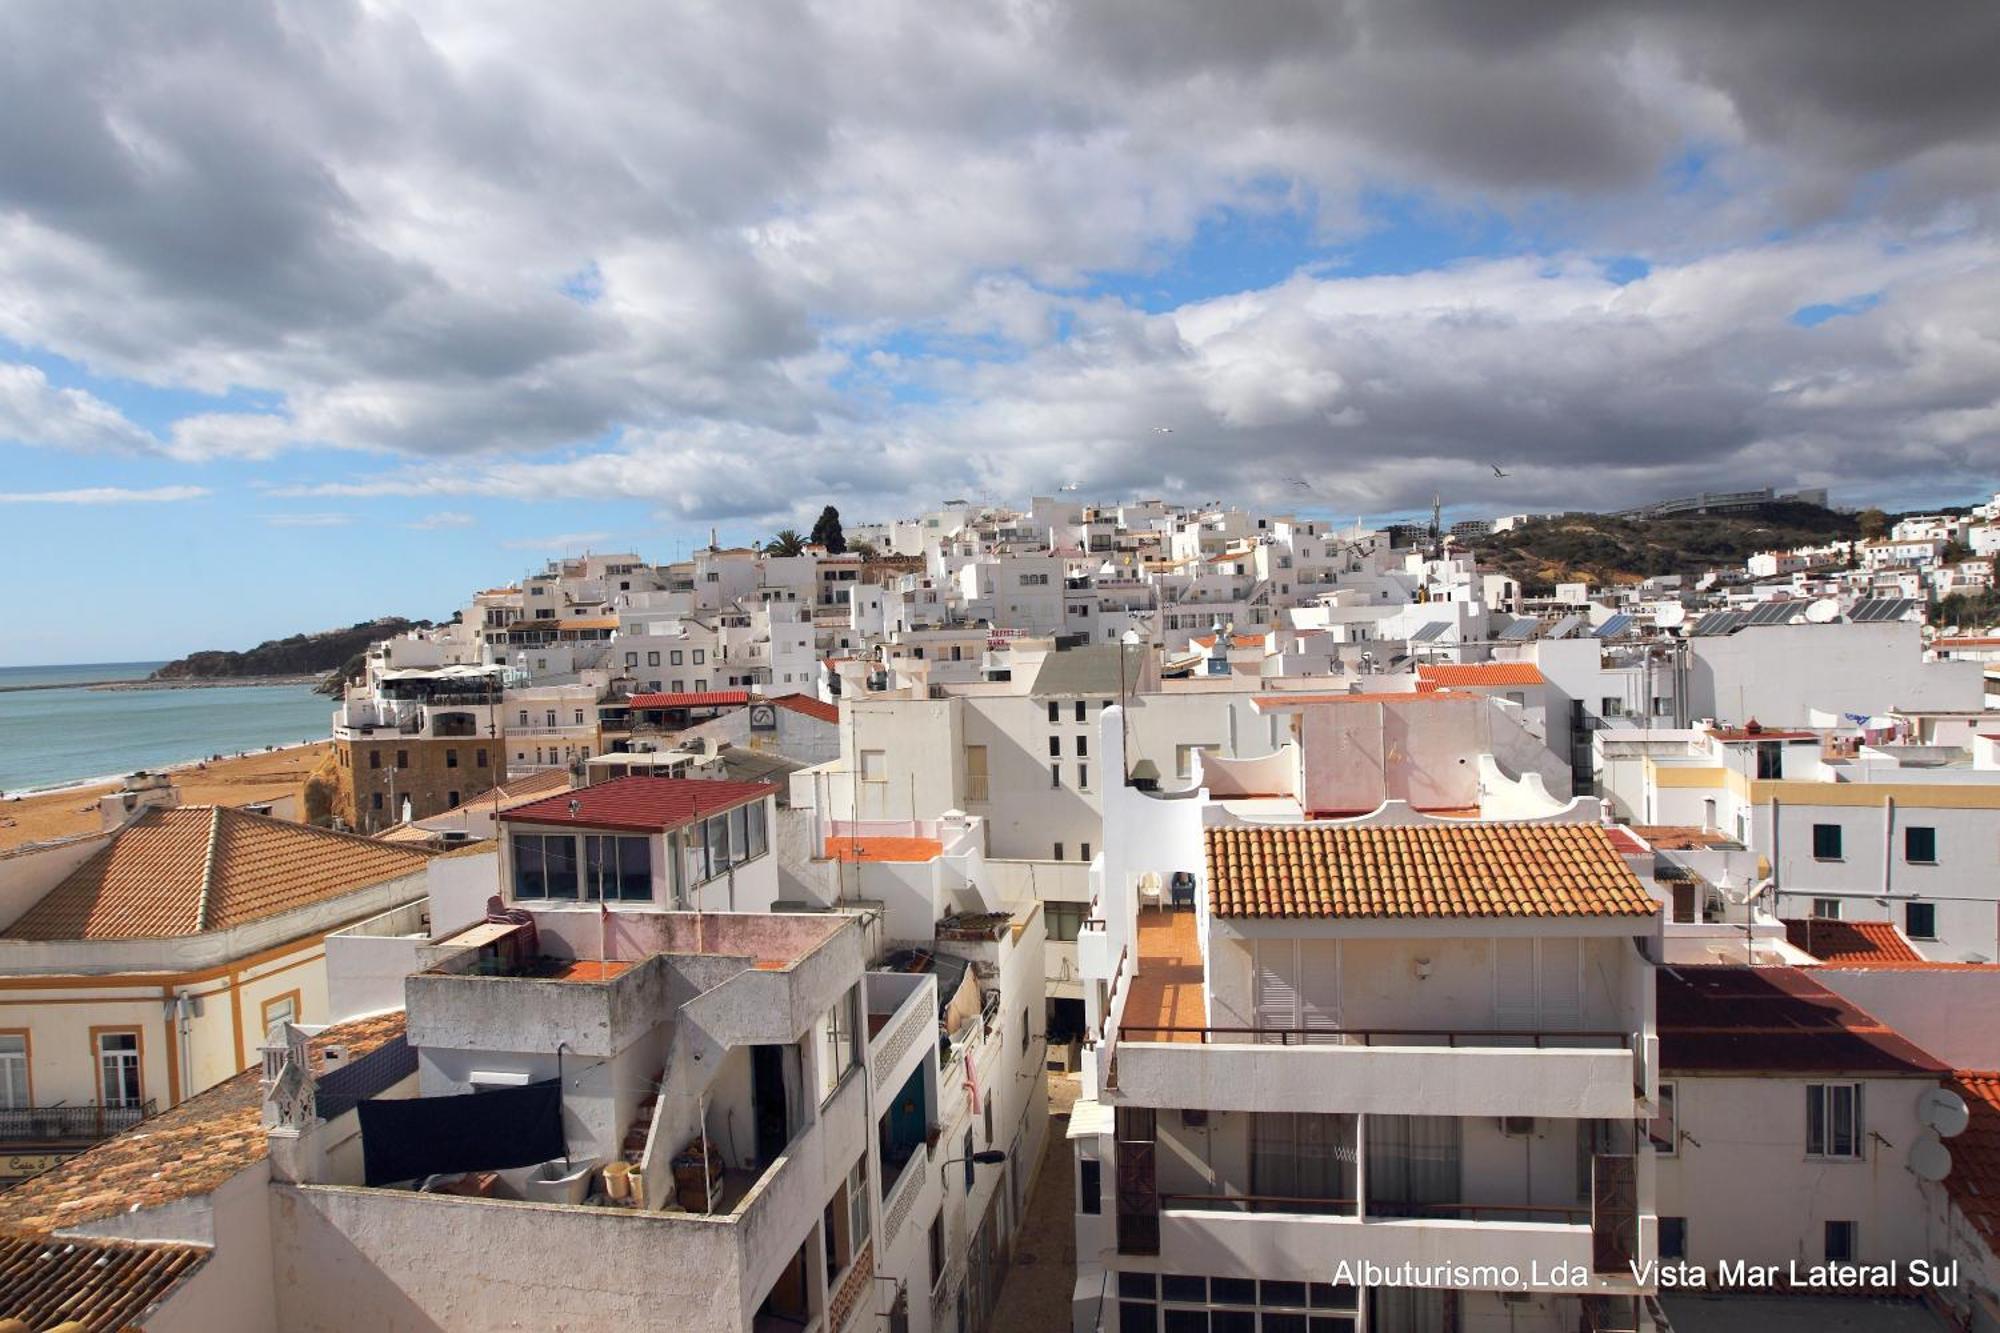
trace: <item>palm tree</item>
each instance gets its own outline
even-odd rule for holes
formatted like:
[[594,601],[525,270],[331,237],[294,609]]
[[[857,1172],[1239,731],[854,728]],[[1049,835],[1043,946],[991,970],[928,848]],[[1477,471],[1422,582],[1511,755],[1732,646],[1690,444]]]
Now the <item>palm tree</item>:
[[765,553],[772,556],[789,557],[801,555],[805,550],[805,539],[795,530],[787,528],[776,533],[765,545]]

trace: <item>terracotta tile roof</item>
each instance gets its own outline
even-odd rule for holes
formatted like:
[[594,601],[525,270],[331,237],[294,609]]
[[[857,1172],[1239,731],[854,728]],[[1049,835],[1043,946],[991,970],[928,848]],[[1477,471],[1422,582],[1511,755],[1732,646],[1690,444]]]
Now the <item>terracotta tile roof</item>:
[[224,929],[290,911],[421,870],[430,854],[424,849],[303,825],[217,805],[147,810],[40,899],[0,935],[16,940],[95,940],[174,937]]
[[1258,694],[1251,699],[1251,705],[1261,713],[1302,706],[1343,703],[1385,703],[1408,704],[1467,698],[1441,689],[1419,693],[1415,691],[1335,692],[1302,692],[1280,691]]
[[1971,1116],[1966,1129],[1947,1143],[1953,1166],[1943,1182],[1946,1192],[1986,1240],[1989,1248],[1999,1248],[2000,1236],[2000,1071],[1957,1071],[1949,1083],[1964,1098]]
[[749,691],[737,690],[647,693],[631,695],[629,706],[635,709],[657,709],[736,706],[749,703]]
[[1473,664],[1428,664],[1417,667],[1420,686],[1446,687],[1542,686],[1546,680],[1535,664],[1528,662],[1488,662]]
[[570,777],[566,769],[558,767],[541,770],[488,790],[464,801],[444,813],[448,814],[461,811],[491,810],[497,798],[502,808],[569,789]]
[[1231,826],[1205,830],[1212,913],[1228,917],[1348,917],[1651,916],[1660,909],[1597,825],[1472,823],[1463,825]]
[[[251,1068],[98,1145],[0,1193],[0,1227],[50,1231],[207,1194],[268,1155],[261,1119],[260,1068]],[[335,1042],[347,1045],[352,1061],[403,1035],[406,1015],[397,1011],[332,1026],[312,1040],[315,1051]]]
[[504,810],[498,817],[501,821],[647,832],[676,829],[702,817],[773,794],[776,789],[769,783],[631,776],[612,780]]
[[1794,967],[1710,966],[1661,967],[1657,974],[1657,1020],[1663,1072],[1740,1074],[1811,1073],[1898,1075],[1942,1075],[1947,1067],[1880,1021]]
[[1812,918],[1788,920],[1784,922],[1789,943],[1826,963],[1847,964],[1858,962],[1920,962],[1924,959],[1890,921],[1843,921]]
[[771,698],[768,702],[800,714],[825,722],[837,724],[840,719],[839,705],[826,702],[802,693],[795,692]]
[[112,1333],[137,1326],[144,1316],[207,1261],[212,1248],[203,1245],[151,1243],[108,1239],[65,1239],[0,1232],[0,1319],[17,1319],[36,1330],[71,1323],[95,1333]]

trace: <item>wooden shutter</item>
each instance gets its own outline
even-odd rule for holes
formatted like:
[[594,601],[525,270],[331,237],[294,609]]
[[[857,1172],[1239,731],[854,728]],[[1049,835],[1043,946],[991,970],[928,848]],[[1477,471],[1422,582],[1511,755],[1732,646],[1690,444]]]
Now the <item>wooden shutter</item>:
[[1582,983],[1583,947],[1580,939],[1546,939],[1539,942],[1540,1013],[1537,1027],[1550,1031],[1573,1031],[1582,1028]]
[[1335,940],[1300,940],[1298,944],[1298,988],[1300,1012],[1299,1026],[1311,1033],[1305,1040],[1322,1044],[1335,1042],[1340,1025],[1340,1006],[1339,945]]
[[1272,1042],[1281,1042],[1287,1039],[1281,1034],[1299,1026],[1299,997],[1297,944],[1292,940],[1257,941],[1256,949],[1253,1003],[1255,1025],[1262,1031],[1273,1034],[1262,1039]]
[[1499,938],[1493,941],[1494,977],[1494,1027],[1503,1030],[1532,1031],[1536,1025],[1535,944],[1532,939]]

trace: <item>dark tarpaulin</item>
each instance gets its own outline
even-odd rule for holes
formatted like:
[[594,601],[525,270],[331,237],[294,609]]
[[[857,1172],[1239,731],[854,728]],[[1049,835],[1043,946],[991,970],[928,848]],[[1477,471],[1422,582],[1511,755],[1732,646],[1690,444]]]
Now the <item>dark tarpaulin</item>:
[[561,1082],[553,1079],[518,1088],[414,1099],[368,1100],[358,1102],[366,1185],[375,1186],[438,1174],[525,1166],[561,1157],[567,1149],[561,1121]]

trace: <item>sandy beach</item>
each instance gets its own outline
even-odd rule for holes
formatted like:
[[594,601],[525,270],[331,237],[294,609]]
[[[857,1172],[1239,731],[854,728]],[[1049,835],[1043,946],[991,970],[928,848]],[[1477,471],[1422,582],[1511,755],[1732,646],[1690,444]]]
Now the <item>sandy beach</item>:
[[[331,746],[330,740],[170,768],[184,804],[245,804],[295,793]],[[0,799],[0,851],[26,843],[95,832],[100,826],[96,800],[103,794],[117,790],[116,782],[72,787],[15,798]]]

